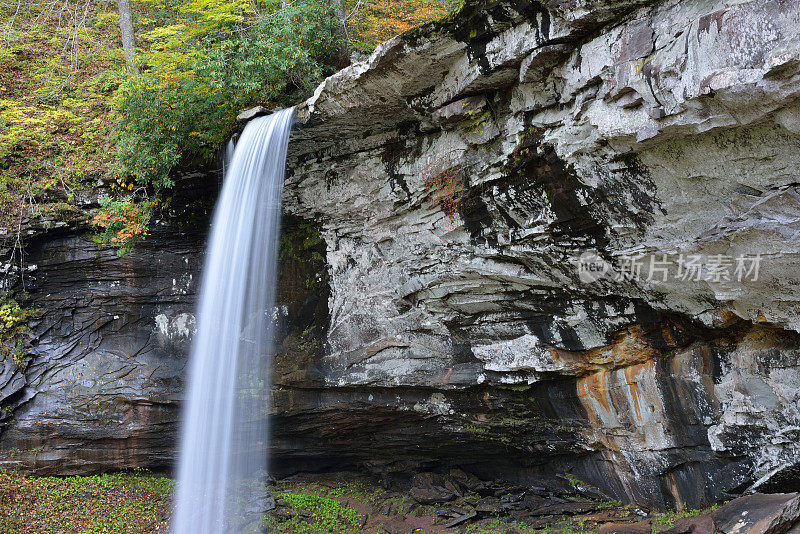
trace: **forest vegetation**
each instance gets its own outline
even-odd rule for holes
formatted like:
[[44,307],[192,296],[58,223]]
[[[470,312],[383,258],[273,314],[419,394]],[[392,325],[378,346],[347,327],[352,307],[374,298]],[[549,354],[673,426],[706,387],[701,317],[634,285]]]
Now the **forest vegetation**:
[[[60,219],[83,218],[97,228],[96,239],[124,254],[145,234],[154,210],[162,209],[175,167],[183,162],[212,159],[221,143],[235,130],[237,111],[255,104],[278,108],[302,101],[322,79],[355,58],[371,52],[378,43],[422,23],[442,17],[456,7],[451,0],[143,0],[112,2],[101,0],[0,0],[0,153],[0,227],[7,245],[18,245],[21,222],[37,216],[54,216]],[[119,15],[129,8],[133,30],[126,37],[125,18]],[[90,193],[100,185],[106,193],[99,196]]]

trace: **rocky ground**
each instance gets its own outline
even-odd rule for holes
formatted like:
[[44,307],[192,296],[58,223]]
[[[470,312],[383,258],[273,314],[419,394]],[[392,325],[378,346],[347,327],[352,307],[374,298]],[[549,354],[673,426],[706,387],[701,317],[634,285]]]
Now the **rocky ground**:
[[[587,534],[702,534],[796,534],[800,532],[800,496],[796,494],[751,495],[708,509],[652,513],[645,507],[601,499],[594,488],[576,479],[569,479],[572,490],[563,493],[505,483],[482,481],[458,469],[446,474],[422,473],[411,478],[386,476],[381,479],[351,472],[324,474],[300,474],[273,482],[271,505],[266,520],[270,532],[277,534],[519,534],[534,533]],[[0,471],[0,534],[111,533],[167,534],[171,499],[174,484],[170,478],[142,471],[95,476],[35,477]]]
[[381,480],[352,473],[325,475],[302,474],[277,481],[274,494],[276,507],[270,514],[270,531],[284,533],[329,532],[324,525],[333,525],[334,531],[366,533],[446,533],[457,532],[480,533],[524,533],[545,530],[574,531],[596,531],[601,524],[612,522],[640,522],[648,513],[640,508],[621,506],[619,502],[587,499],[578,488],[572,495],[551,493],[543,488],[524,489],[511,484],[483,482],[459,470],[454,470],[447,474],[422,473],[410,479],[394,479],[387,477]]

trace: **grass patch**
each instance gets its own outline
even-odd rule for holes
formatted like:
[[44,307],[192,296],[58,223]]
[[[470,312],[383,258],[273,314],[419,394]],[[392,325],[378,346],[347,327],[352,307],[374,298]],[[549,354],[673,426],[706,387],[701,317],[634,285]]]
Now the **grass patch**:
[[166,526],[171,506],[171,498],[174,485],[172,480],[140,471],[92,476],[54,477],[30,477],[0,470],[0,534],[17,534],[53,532],[66,533],[149,533]]
[[716,511],[720,506],[716,504],[710,507],[701,509],[691,509],[680,511],[670,511],[657,515],[651,519],[654,525],[659,525],[671,528],[680,519],[691,517],[695,517]]
[[278,493],[276,498],[285,502],[289,505],[294,515],[281,523],[271,518],[269,522],[270,532],[276,532],[296,534],[303,534],[310,533],[321,534],[354,533],[358,532],[362,519],[357,510],[334,499],[322,496],[315,493],[308,494],[294,493]]

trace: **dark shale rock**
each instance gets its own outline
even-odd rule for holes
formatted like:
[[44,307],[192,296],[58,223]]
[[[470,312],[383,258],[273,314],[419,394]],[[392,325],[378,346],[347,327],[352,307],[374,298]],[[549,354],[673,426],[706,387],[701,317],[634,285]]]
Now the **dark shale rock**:
[[416,501],[421,504],[431,504],[448,502],[464,494],[449,477],[442,476],[435,473],[419,473],[413,477],[410,492],[410,496]]
[[467,522],[477,517],[477,513],[472,512],[467,514],[461,515],[453,519],[445,524],[445,528],[452,528]]
[[696,517],[683,518],[676,521],[674,526],[665,532],[671,534],[718,534],[719,530],[714,519],[710,514]]
[[680,519],[664,534],[782,534],[790,531],[800,523],[800,496],[796,493],[788,494],[754,494],[735,499],[711,513],[700,516]]

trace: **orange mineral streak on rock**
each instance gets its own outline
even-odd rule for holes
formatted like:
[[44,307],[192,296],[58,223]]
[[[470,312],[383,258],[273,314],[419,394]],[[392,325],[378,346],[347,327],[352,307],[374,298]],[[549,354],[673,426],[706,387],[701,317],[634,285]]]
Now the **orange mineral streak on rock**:
[[623,369],[624,377],[625,375],[626,384],[630,391],[630,398],[633,404],[632,407],[634,411],[636,421],[641,424],[643,423],[640,403],[639,400],[640,392],[637,380],[638,371],[642,368],[639,364]]
[[[608,371],[601,371],[578,379],[576,383],[578,397],[585,408],[587,416],[590,422],[590,429],[596,429],[606,427],[611,420],[610,415],[612,411],[611,399],[608,389]],[[608,433],[589,430],[589,440],[611,451],[619,450],[615,441]]]
[[787,334],[784,330],[757,325],[748,331],[742,339],[741,344],[747,344],[752,348],[773,348],[784,344],[789,340]]
[[683,500],[681,497],[680,486],[676,481],[674,476],[674,472],[670,471],[664,478],[668,492],[672,495],[676,511],[679,512],[683,511],[685,507]]
[[719,315],[720,315],[721,322],[720,326],[725,327],[729,326],[737,322],[741,319],[736,313],[730,310],[721,310]]
[[[554,348],[550,348],[550,353],[555,361],[563,364],[578,376],[594,373],[603,370],[611,370],[628,367],[634,364],[647,362],[661,357],[662,352],[651,344],[640,326],[635,325],[618,334],[610,345],[583,351],[570,351]],[[670,326],[666,325],[661,328],[665,343],[669,346],[676,345],[673,332]]]
[[598,405],[607,412],[611,412],[611,401],[608,389],[608,371],[601,370],[593,374],[580,378],[577,383],[578,395],[584,405],[587,406],[587,410],[593,423],[598,422],[599,414],[594,410],[588,408],[589,404],[593,406]]
[[610,371],[602,370],[580,378],[576,381],[577,395],[583,405],[592,427],[588,437],[594,444],[600,444],[612,451],[629,450],[633,447],[669,447],[669,439],[664,433],[661,422],[665,410],[660,389],[656,380],[657,363],[653,360]]

